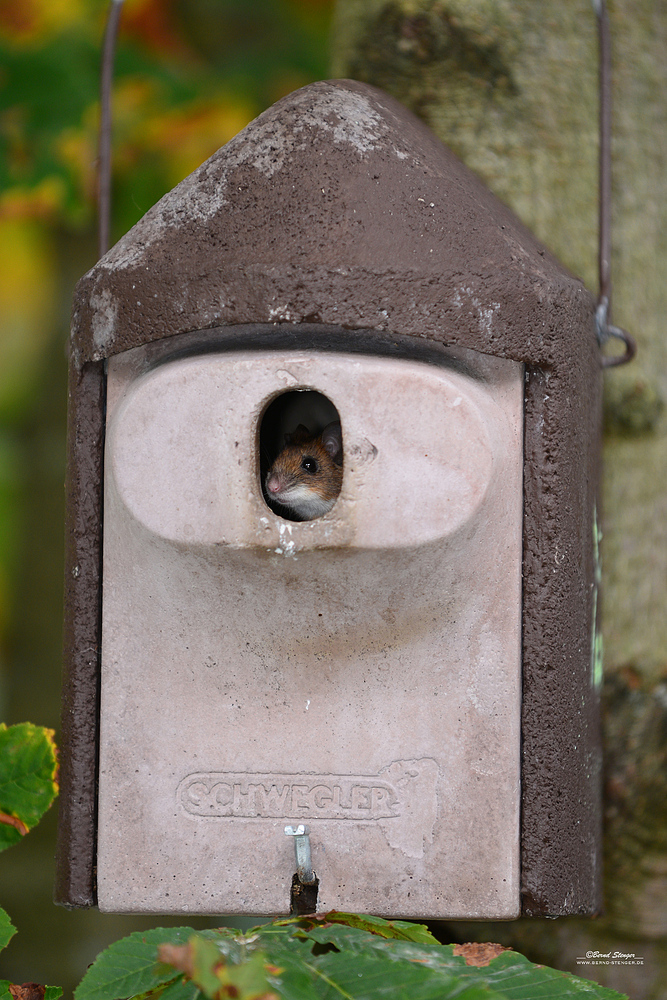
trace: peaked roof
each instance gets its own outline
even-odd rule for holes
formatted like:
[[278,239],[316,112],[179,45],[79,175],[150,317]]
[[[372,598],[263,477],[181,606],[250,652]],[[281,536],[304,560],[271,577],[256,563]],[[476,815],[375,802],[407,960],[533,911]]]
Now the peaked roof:
[[593,304],[587,292],[422,122],[387,94],[362,83],[347,80],[316,83],[294,92],[263,113],[157,203],[79,282],[75,300],[72,337],[73,359],[77,365],[178,333],[244,323],[316,323],[415,335],[537,363],[552,363],[573,320],[580,334],[582,323],[593,333]]

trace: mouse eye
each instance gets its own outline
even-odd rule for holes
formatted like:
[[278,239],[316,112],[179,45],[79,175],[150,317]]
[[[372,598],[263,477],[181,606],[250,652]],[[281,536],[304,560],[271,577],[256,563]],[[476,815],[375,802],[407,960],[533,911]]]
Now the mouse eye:
[[301,468],[311,474],[315,474],[318,470],[318,466],[317,462],[313,457],[309,456],[305,456],[302,460],[301,464]]

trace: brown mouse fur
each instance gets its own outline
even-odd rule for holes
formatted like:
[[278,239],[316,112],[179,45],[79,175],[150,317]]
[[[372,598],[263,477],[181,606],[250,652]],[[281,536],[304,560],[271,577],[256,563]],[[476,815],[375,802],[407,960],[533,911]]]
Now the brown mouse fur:
[[314,435],[301,423],[293,434],[285,435],[286,444],[273,463],[265,479],[266,496],[271,503],[276,503],[301,520],[309,520],[321,516],[332,508],[340,492],[343,474],[343,457],[341,424],[333,421],[318,435]]

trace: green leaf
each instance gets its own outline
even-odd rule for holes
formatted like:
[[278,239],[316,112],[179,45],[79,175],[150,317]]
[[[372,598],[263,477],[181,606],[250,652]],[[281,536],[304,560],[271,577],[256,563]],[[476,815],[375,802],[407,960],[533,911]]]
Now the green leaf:
[[325,925],[306,931],[298,924],[313,922],[304,920],[277,928],[275,924],[259,928],[257,936],[273,963],[283,970],[272,983],[275,991],[285,1000],[310,1000],[314,997],[330,1000],[350,997],[355,1000],[446,1000],[463,997],[467,1000],[506,1000],[503,994],[484,985],[479,987],[457,976],[450,970],[433,970],[408,960],[393,960],[391,952],[395,945],[408,943],[400,940],[383,938],[374,933],[342,925]]
[[397,920],[389,921],[379,917],[338,911],[332,911],[315,917],[290,918],[290,922],[295,922],[303,926],[320,926],[324,924],[340,924],[370,932],[385,938],[398,939],[431,944],[438,944],[437,940],[431,933],[426,925]]
[[0,949],[5,948],[13,936],[16,932],[16,929],[13,925],[7,913],[0,907]]
[[[464,957],[454,954],[454,946],[432,945],[387,938],[354,927],[332,924],[315,925],[313,920],[295,920],[290,923],[283,921],[257,929],[257,934],[271,959],[277,965],[284,964],[287,953],[297,957],[301,952],[303,965],[314,974],[328,976],[333,985],[317,986],[316,996],[344,996],[340,991],[350,990],[354,999],[388,996],[400,998],[404,993],[383,993],[382,978],[395,985],[401,982],[410,999],[455,996],[471,1000],[475,997],[502,997],[511,1000],[621,1000],[621,995],[612,990],[563,972],[532,964],[524,956],[512,951],[503,952],[484,967],[467,966]],[[292,1000],[291,981],[283,976],[283,989],[277,992]],[[355,976],[376,990],[358,992]],[[309,995],[304,992],[294,994],[294,998]],[[369,961],[378,961],[378,966],[368,966]]]
[[[420,939],[425,929],[415,925],[344,914],[340,922],[302,918],[274,921],[245,933],[226,928],[195,933],[191,928],[170,928],[136,933],[112,946],[98,958],[75,993],[76,1000],[119,1000],[140,995],[145,1000],[195,1000],[223,995],[227,986],[242,1000],[258,1000],[268,992],[287,1000],[492,1000],[624,1000],[617,992],[566,973],[533,964],[516,952],[506,950],[481,967],[467,965],[464,956],[454,954],[454,946],[409,939],[413,928]],[[157,944],[175,944],[183,949],[174,956],[178,968],[157,963]],[[387,937],[377,932],[377,928],[400,936]],[[184,969],[194,981],[182,978]]]
[[217,968],[224,960],[220,950],[213,941],[194,935],[189,941],[190,960],[192,964],[192,973],[190,977],[197,985],[206,997],[213,998],[220,988],[221,980],[217,974]]
[[169,927],[136,932],[112,945],[100,954],[85,975],[74,994],[75,1000],[121,1000],[143,994],[182,978],[171,966],[157,965],[157,945],[166,943],[185,945],[195,932],[192,928],[185,927],[173,928]]
[[269,957],[273,963],[280,971],[268,976],[272,992],[277,994],[283,1000],[312,1000],[320,995],[318,991],[320,978],[316,971],[307,961],[308,955],[300,955],[293,949],[286,948],[282,951],[278,948],[273,953],[269,952]]
[[[270,990],[270,986],[267,976],[267,956],[258,950],[246,960],[238,965],[229,963],[217,969],[218,987],[223,986],[223,997],[225,993],[225,986],[229,995],[237,997],[241,1000],[262,1000]],[[212,998],[218,995],[217,991],[211,994]]]
[[505,995],[483,984],[481,988],[467,983],[448,971],[430,969],[408,962],[398,962],[388,963],[372,953],[355,955],[353,960],[346,953],[330,952],[316,959],[312,964],[321,978],[317,996],[323,1000],[335,1000],[348,997],[356,1000],[441,1000],[506,1000]]
[[227,961],[223,951],[223,935],[216,940],[200,935],[193,935],[187,944],[169,948],[170,955],[165,956],[166,949],[161,949],[160,956],[163,961],[172,963],[177,970],[185,973],[199,988],[204,996],[212,1000],[220,996],[233,996],[241,1000],[262,1000],[269,992],[267,961],[264,952],[250,949],[240,957],[240,961]]
[[201,992],[195,983],[180,978],[166,987],[159,995],[159,1000],[196,1000],[201,996]]
[[[46,986],[44,989],[44,1000],[59,1000],[63,993],[62,987]],[[0,980],[0,1000],[15,1000],[9,988],[12,984],[6,980]]]
[[58,791],[56,779],[57,761],[52,731],[26,723],[8,727],[0,723],[0,850],[17,843],[25,833],[36,824],[52,803]]

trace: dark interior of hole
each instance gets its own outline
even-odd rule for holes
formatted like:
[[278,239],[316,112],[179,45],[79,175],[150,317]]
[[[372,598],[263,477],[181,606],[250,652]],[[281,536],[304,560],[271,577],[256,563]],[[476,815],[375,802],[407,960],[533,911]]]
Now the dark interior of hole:
[[271,402],[265,411],[261,421],[259,437],[260,459],[260,475],[264,499],[272,510],[289,520],[299,520],[285,508],[268,498],[265,487],[266,476],[275,459],[285,446],[285,435],[293,433],[300,424],[305,426],[313,436],[317,435],[331,422],[341,420],[336,408],[326,396],[314,390],[291,390],[280,395]]
[[302,883],[297,873],[294,873],[292,880],[290,903],[290,916],[302,916],[315,913],[317,908],[317,901],[319,881],[316,877],[313,883]]

